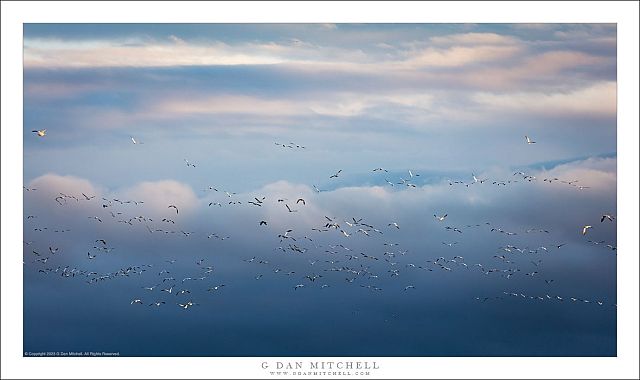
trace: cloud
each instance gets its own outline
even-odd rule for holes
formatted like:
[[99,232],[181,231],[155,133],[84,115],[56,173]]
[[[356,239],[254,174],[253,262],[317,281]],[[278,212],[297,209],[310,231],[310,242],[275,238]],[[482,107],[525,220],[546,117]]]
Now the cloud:
[[513,45],[519,42],[515,37],[493,33],[465,33],[463,34],[451,34],[442,36],[430,37],[430,42],[441,45]]
[[169,36],[170,43],[150,43],[133,45],[109,41],[86,42],[82,45],[75,42],[62,42],[52,43],[46,40],[25,41],[24,56],[24,67],[55,67],[59,68],[70,67],[77,68],[100,67],[155,67],[189,65],[226,65],[249,64],[271,64],[285,62],[285,58],[273,54],[269,46],[249,46],[238,49],[220,42],[200,45],[188,44],[177,37]]
[[[152,217],[168,217],[178,220],[188,220],[194,213],[199,205],[197,197],[189,185],[173,180],[149,181],[136,183],[130,187],[119,189],[107,189],[86,179],[49,173],[36,178],[29,182],[28,187],[38,189],[28,193],[28,207],[30,213],[43,213],[44,219],[51,220],[46,215],[51,214],[57,218],[70,221],[75,219],[84,221],[86,217],[97,216],[107,222],[116,216],[110,216],[110,211],[120,211],[124,212],[117,219],[126,219],[142,215]],[[177,215],[169,205],[176,205],[180,211]],[[88,201],[83,194],[90,198]],[[55,200],[60,196],[59,202]]]
[[422,51],[414,53],[410,58],[402,63],[407,66],[412,66],[425,67],[429,66],[442,67],[457,67],[480,63],[499,61],[512,57],[521,52],[521,48],[517,46],[476,46],[472,47],[460,46],[457,46],[445,49],[428,48]]
[[31,188],[35,188],[39,197],[43,197],[50,198],[51,200],[62,193],[81,196],[81,192],[90,195],[98,195],[102,194],[103,189],[93,184],[89,180],[68,175],[60,175],[52,173],[49,173],[38,177],[29,182],[28,187]]
[[559,85],[571,86],[569,79],[577,80],[581,76],[564,77],[564,81],[560,79],[562,73],[571,70],[575,71],[588,69],[596,67],[605,67],[609,63],[615,62],[615,59],[607,58],[574,51],[550,51],[538,54],[525,56],[507,66],[484,68],[460,74],[460,81],[471,86],[488,89],[515,89],[538,83],[544,83],[555,87]]
[[617,159],[613,158],[590,158],[588,159],[559,165],[545,172],[540,172],[539,175],[543,175],[549,178],[554,177],[572,181],[577,181],[574,188],[568,187],[562,189],[567,191],[573,191],[577,187],[582,186],[586,186],[589,193],[596,193],[600,195],[615,193],[617,185]]
[[504,94],[486,93],[477,93],[472,96],[473,101],[482,106],[501,112],[513,112],[560,116],[567,115],[615,116],[617,111],[617,87],[615,82],[600,82],[587,87],[566,92],[520,92]]
[[[440,242],[459,238],[443,228],[448,225],[462,228],[465,234],[475,234],[463,226],[488,222],[493,226],[519,233],[511,243],[527,244],[526,228],[543,228],[553,233],[546,240],[581,242],[578,227],[589,223],[596,224],[603,212],[616,214],[616,158],[592,158],[556,166],[547,170],[530,170],[526,174],[537,176],[537,182],[525,182],[506,168],[496,168],[475,174],[480,178],[489,178],[484,184],[450,186],[448,180],[412,188],[360,185],[340,187],[318,193],[306,184],[278,180],[253,190],[227,196],[223,189],[195,194],[189,185],[173,180],[136,183],[129,187],[100,193],[99,187],[83,179],[50,174],[35,179],[28,186],[39,186],[50,193],[25,192],[25,213],[37,215],[36,223],[54,228],[71,228],[73,232],[56,237],[58,243],[64,250],[79,249],[79,260],[86,262],[86,236],[118,241],[118,251],[142,256],[168,249],[179,250],[187,241],[180,231],[190,231],[193,246],[202,249],[221,242],[206,236],[212,233],[231,238],[226,244],[236,250],[255,250],[257,246],[286,245],[294,241],[281,242],[277,235],[289,229],[300,246],[307,245],[305,235],[317,243],[344,243],[353,248],[360,247],[378,252],[379,248],[367,247],[371,242],[402,241],[406,244],[440,248]],[[59,206],[51,197],[60,191],[80,196],[80,191],[98,196],[92,201],[71,201]],[[615,231],[597,224],[591,232],[597,239],[615,242]],[[114,201],[105,210],[101,196],[112,199],[144,201],[144,204],[120,204]],[[381,231],[368,230],[370,237],[358,230],[364,226],[351,225],[353,217]],[[341,226],[322,233],[311,229],[323,228],[328,221],[325,216]],[[495,180],[516,180],[520,181],[503,187],[490,184]],[[445,224],[435,221],[432,214],[449,214]],[[144,225],[153,230],[173,231],[173,234],[157,233],[150,234]],[[24,238],[32,241],[35,237],[28,227]],[[250,205],[255,197],[264,201],[262,206]],[[86,219],[95,215],[102,217],[102,223]],[[168,208],[171,203],[179,207],[179,214]],[[176,224],[161,222],[162,217],[172,219]],[[208,202],[220,202],[223,206],[208,206]],[[400,229],[387,226],[393,222],[399,223]],[[558,177],[550,184],[542,179]],[[492,243],[498,245],[501,237],[496,236]],[[258,226],[261,220],[267,221],[267,226]],[[143,223],[135,219],[142,216],[146,218]],[[132,219],[132,224],[120,223]],[[351,236],[343,236],[341,229]],[[576,186],[587,186],[582,191]],[[286,204],[294,211],[289,213]],[[306,202],[296,202],[300,197]],[[297,260],[293,257],[284,260]]]
[[250,96],[222,95],[208,96],[204,95],[175,97],[157,100],[149,103],[147,109],[141,110],[139,116],[152,118],[173,117],[182,117],[188,115],[204,115],[237,114],[264,116],[311,116],[316,115],[340,117],[355,117],[373,109],[387,106],[399,106],[417,108],[423,110],[431,108],[435,96],[421,92],[419,93],[389,94],[378,95],[351,93],[336,93],[329,99],[323,96],[311,96],[307,98],[287,98],[283,97],[274,99],[270,98]]
[[[281,232],[289,226],[295,226],[298,231],[321,226],[326,222],[325,216],[335,219],[346,232],[356,233],[358,229],[349,227],[344,221],[364,217],[364,221],[370,223],[384,231],[388,223],[396,221],[407,230],[418,234],[422,226],[429,226],[434,213],[450,213],[449,221],[461,225],[483,221],[499,222],[512,225],[514,229],[543,225],[556,230],[559,240],[564,234],[573,239],[576,226],[596,220],[601,212],[614,212],[617,176],[615,158],[591,158],[556,166],[548,170],[533,170],[526,173],[537,177],[536,182],[528,182],[513,176],[513,172],[504,167],[476,173],[479,178],[490,178],[483,184],[450,186],[448,181],[399,190],[386,186],[358,186],[340,187],[334,190],[317,193],[307,185],[279,181],[247,194],[239,194],[238,198],[257,196],[267,196],[267,206],[258,210],[265,219],[273,221],[277,231]],[[299,211],[290,214],[283,204],[274,202],[276,198],[287,198],[286,203]],[[520,180],[506,187],[496,186],[491,181]],[[306,206],[294,204],[298,196],[306,199]],[[552,183],[545,182],[544,178],[559,178]],[[232,221],[237,216],[227,215]],[[581,191],[578,186],[587,187]],[[590,206],[584,207],[586,201]],[[471,182],[470,178],[464,181]]]
[[[181,218],[189,215],[194,212],[198,205],[198,201],[197,197],[193,191],[188,185],[172,180],[163,180],[159,181],[147,181],[139,183],[130,188],[119,191],[117,193],[126,199],[139,200],[144,200],[144,210],[154,216],[171,214],[174,218]],[[174,217],[173,214],[175,210],[167,207],[170,205],[176,205],[179,211]]]

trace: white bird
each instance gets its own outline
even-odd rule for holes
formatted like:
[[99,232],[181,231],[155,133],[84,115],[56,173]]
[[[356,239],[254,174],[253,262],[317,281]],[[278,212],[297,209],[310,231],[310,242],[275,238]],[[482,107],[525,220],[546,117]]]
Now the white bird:
[[435,214],[434,215],[434,216],[437,220],[442,222],[443,221],[444,221],[448,214],[444,214],[444,215],[440,217]]
[[192,302],[193,301],[189,301],[183,304],[179,303],[178,302],[178,306],[182,307],[182,308],[186,309],[194,305],[197,305]]
[[389,223],[388,226],[393,226],[397,228],[398,230],[399,228],[399,227],[397,223],[395,222],[391,222],[393,223]]
[[582,235],[586,235],[587,232],[589,228],[593,228],[592,227],[591,225],[584,225],[582,231]]
[[42,129],[44,130],[33,130],[32,132],[37,134],[38,137],[44,137],[46,134],[46,129]]
[[536,142],[531,140],[529,137],[525,135],[525,137],[527,144],[535,144]]
[[304,284],[299,284],[295,286],[294,289],[295,290],[297,290],[299,288],[304,287]]
[[139,299],[135,299],[133,300],[132,300],[130,304],[135,304],[133,303],[142,304],[142,301]]
[[130,138],[134,145],[140,144],[144,144],[141,142],[139,142],[134,139],[135,138],[131,136]]

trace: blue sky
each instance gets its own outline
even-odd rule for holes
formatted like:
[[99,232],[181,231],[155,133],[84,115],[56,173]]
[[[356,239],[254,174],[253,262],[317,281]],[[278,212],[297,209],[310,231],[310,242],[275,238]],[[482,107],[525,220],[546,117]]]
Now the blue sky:
[[[616,222],[599,222],[604,212],[616,216],[617,165],[616,124],[616,27],[612,24],[237,24],[215,25],[134,24],[25,24],[24,31],[24,187],[38,189],[24,194],[25,253],[25,346],[32,350],[87,349],[101,345],[128,355],[281,355],[452,356],[463,355],[549,356],[616,355]],[[129,304],[133,297],[148,296],[139,289],[158,280],[156,268],[168,268],[167,259],[176,259],[180,276],[202,274],[195,262],[202,257],[217,270],[207,284],[227,283],[219,300],[212,301],[203,284],[194,285],[192,297],[201,307],[188,310],[191,327],[179,327],[180,335],[151,339],[164,325],[183,322],[186,314],[171,301],[157,315]],[[38,271],[59,266],[106,273],[137,264],[154,265],[136,278],[115,278],[113,286],[88,284]],[[121,326],[101,319],[79,324],[78,301],[90,310],[113,310],[112,319],[132,322],[123,347],[112,337]],[[306,252],[279,251],[280,235],[289,228]],[[358,272],[355,285],[330,270],[332,257]],[[42,331],[41,318],[54,310],[53,298],[67,306],[56,310],[58,331]],[[103,238],[114,244],[115,252],[87,260],[95,240]],[[53,244],[64,252],[46,263],[34,262],[33,251],[46,253]],[[208,345],[213,336],[193,337],[194,329],[227,334],[219,345]],[[431,272],[412,268],[445,256],[452,273],[433,263]],[[487,274],[461,265],[458,254],[469,264],[514,271]],[[325,215],[340,222],[342,231],[315,232],[327,222]],[[499,257],[510,244],[524,250],[506,263]],[[370,237],[345,223],[363,217]],[[327,289],[303,277],[322,271]],[[222,308],[228,311],[213,322],[201,315]],[[331,340],[329,326],[318,328],[324,319],[341,326]],[[349,257],[362,253],[376,256],[368,264]],[[151,222],[117,223],[138,216],[155,219]],[[272,264],[261,266],[243,261],[255,256]],[[272,271],[281,267],[296,272],[295,278]],[[509,322],[512,315],[527,316],[526,324]],[[441,335],[423,329],[443,322]],[[142,205],[120,204],[112,199],[144,201]],[[247,204],[255,198],[266,197],[262,207]],[[384,327],[385,333],[373,338],[366,332]],[[442,224],[431,215],[448,213],[448,219]],[[76,196],[57,203],[54,199],[61,193]],[[333,251],[338,242],[353,251]],[[181,210],[176,216],[168,206],[175,204]],[[551,303],[547,295],[568,300]],[[580,315],[584,318],[578,325],[568,324]],[[594,225],[583,237],[582,225]],[[207,238],[212,232],[230,239]],[[47,129],[45,138],[31,131]],[[504,291],[527,295],[515,299]],[[400,242],[398,250],[384,244]]]

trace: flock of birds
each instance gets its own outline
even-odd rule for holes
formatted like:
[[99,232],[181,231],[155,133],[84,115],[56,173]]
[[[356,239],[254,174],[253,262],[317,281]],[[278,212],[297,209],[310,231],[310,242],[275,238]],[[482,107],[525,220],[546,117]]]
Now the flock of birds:
[[[422,273],[435,272],[463,272],[476,276],[509,279],[519,276],[544,283],[551,290],[542,296],[509,291],[495,297],[474,297],[478,301],[500,300],[509,297],[545,301],[571,301],[603,306],[617,306],[604,300],[552,294],[555,279],[545,276],[543,262],[551,252],[560,250],[568,243],[551,240],[552,231],[544,227],[507,229],[489,222],[470,224],[448,224],[455,216],[441,211],[433,213],[432,226],[450,234],[451,239],[441,242],[440,248],[453,254],[427,258],[403,248],[403,244],[394,240],[395,233],[404,227],[394,219],[378,225],[359,216],[338,217],[325,215],[309,229],[299,229],[292,218],[290,226],[272,236],[274,248],[268,255],[237,258],[247,265],[248,277],[259,283],[267,277],[285,280],[292,291],[301,292],[312,287],[320,289],[343,286],[357,286],[372,292],[381,292],[385,290],[378,280],[385,277],[400,285],[393,289],[405,292],[420,291],[420,284],[402,282],[404,272]],[[133,264],[102,273],[97,264],[103,255],[115,255],[119,249],[118,243],[96,236],[88,242],[86,252],[67,252],[55,243],[40,240],[37,234],[42,232],[65,233],[71,229],[36,225],[39,215],[27,215],[25,221],[24,264],[33,265],[39,274],[66,279],[82,279],[85,284],[94,285],[125,278],[149,282],[136,286],[136,295],[127,301],[131,306],[155,308],[171,305],[188,311],[206,300],[204,295],[223,292],[234,284],[217,282],[216,275],[221,269],[215,264],[215,257],[202,257],[191,265],[178,258],[143,264]],[[73,194],[59,193],[51,200],[54,207],[72,207],[86,201],[97,214],[85,216],[91,224],[122,224],[136,232],[145,230],[151,240],[161,236],[178,235],[186,239],[226,240],[237,238],[214,232],[189,231],[176,219],[180,214],[179,204],[166,204],[166,214],[161,217],[140,216],[140,209],[144,209],[145,201],[101,197],[91,194]],[[208,207],[263,207],[268,203],[283,210],[277,218],[288,218],[288,214],[303,213],[309,201],[300,196],[290,200],[284,197],[254,196],[240,200],[238,194],[211,185],[201,191],[219,194],[219,198],[209,203]],[[464,243],[465,233],[472,230],[487,234],[500,234],[505,239],[516,239],[524,234],[545,236],[544,242],[531,247],[514,242],[500,245],[481,262],[467,259],[455,248]],[[519,171],[506,179],[481,178],[472,173],[468,181],[447,179],[448,185],[469,187],[490,184],[500,186],[540,181],[535,176]],[[586,237],[602,223],[615,223],[616,219],[611,213],[605,212],[593,218],[595,223],[576,226],[576,233]],[[306,261],[304,273],[273,262],[274,253],[288,255],[296,258],[298,264]],[[396,181],[384,180],[391,186],[418,187],[413,181],[421,175],[407,169],[407,177]],[[541,178],[543,182],[564,184],[584,191],[590,187],[578,185],[576,180],[554,178]],[[57,263],[59,257],[66,255],[85,256],[85,264],[67,265]],[[255,218],[256,233],[269,234],[271,219]],[[613,252],[617,249],[614,242],[586,240]],[[287,149],[307,149],[296,143],[275,144]],[[340,169],[326,176],[330,181],[337,181],[344,170]],[[38,138],[47,137],[46,130],[33,130]],[[372,248],[365,253],[360,247],[364,241]],[[390,173],[385,168],[372,169],[372,173]],[[175,264],[181,262],[186,269],[174,270]],[[527,146],[537,143],[525,136]],[[24,191],[33,192],[39,189],[25,186]],[[185,159],[186,166],[196,168],[195,164]],[[131,136],[133,145],[143,144]],[[316,193],[326,192],[313,185]]]

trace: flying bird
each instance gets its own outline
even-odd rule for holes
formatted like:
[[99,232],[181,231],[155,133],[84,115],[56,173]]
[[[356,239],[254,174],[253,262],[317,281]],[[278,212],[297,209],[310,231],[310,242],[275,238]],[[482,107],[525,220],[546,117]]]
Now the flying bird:
[[337,178],[338,176],[342,171],[342,169],[339,170],[334,174],[329,177],[330,179],[333,178]]
[[174,208],[176,210],[176,214],[178,214],[178,208],[174,205],[169,205],[168,208]]
[[610,220],[608,221],[614,221],[612,220],[616,218],[611,215],[607,214],[603,214],[601,218],[601,222],[602,222],[606,219]]
[[182,303],[178,303],[178,307],[179,306],[183,308],[186,309],[192,306],[193,306],[198,304],[195,304],[191,301],[189,301],[183,304]]
[[444,221],[448,214],[444,214],[444,215],[440,217],[435,214],[434,213],[434,217],[439,221]]
[[267,222],[263,220],[261,221],[260,221],[259,225],[267,225]]
[[209,291],[216,291],[220,289],[222,287],[226,285],[222,284],[220,285],[219,285],[212,287],[206,290]]
[[134,138],[134,137],[131,136],[130,138],[134,145],[143,144],[143,142],[136,141]]
[[531,140],[529,137],[525,135],[525,137],[527,144],[535,144],[536,142]]
[[296,212],[299,210],[292,210],[288,204],[285,204],[285,205],[289,212]]
[[35,132],[38,137],[44,137],[46,135],[46,131],[48,130],[44,129],[42,130],[34,130],[32,131],[34,134]]
[[298,200],[297,198],[296,204],[299,204],[297,203],[302,202],[304,206],[305,204],[306,206],[306,203],[304,199],[303,198],[299,198]]
[[582,231],[582,235],[586,235],[586,234],[588,230],[589,229],[593,227],[590,225],[585,225],[584,227],[583,225]]

